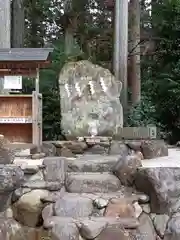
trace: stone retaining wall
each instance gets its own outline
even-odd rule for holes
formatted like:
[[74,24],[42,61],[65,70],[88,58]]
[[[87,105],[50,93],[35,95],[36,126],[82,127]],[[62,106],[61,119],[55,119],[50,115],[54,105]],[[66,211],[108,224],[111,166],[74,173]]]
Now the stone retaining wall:
[[[102,144],[90,145],[86,142],[72,142],[47,142],[43,144],[42,149],[46,149],[46,156],[41,165],[20,165],[20,167],[13,165],[0,165],[0,196],[2,200],[5,192],[8,200],[2,207],[0,217],[0,239],[7,240],[42,239],[51,240],[87,240],[91,239],[100,240],[140,240],[176,240],[180,239],[178,227],[180,219],[179,215],[180,203],[179,205],[180,186],[179,182],[180,176],[180,168],[142,168],[141,162],[142,158],[157,157],[167,155],[167,146],[161,141],[134,141],[118,142],[112,141],[108,146],[107,142]],[[61,150],[64,148],[68,149],[74,155],[70,158],[57,156],[57,149]],[[108,148],[108,154],[102,154],[93,151],[89,152],[89,150],[98,147]],[[54,148],[54,153],[49,150]]]
[[[41,158],[45,156],[61,156],[70,158],[71,157],[76,157],[76,155],[89,154],[113,155],[121,155],[129,153],[133,151],[140,152],[142,153],[142,158],[149,159],[168,155],[168,149],[166,144],[161,140],[130,140],[118,141],[112,140],[107,137],[100,137],[100,141],[94,142],[89,140],[92,138],[86,139],[81,138],[81,141],[53,141],[43,142],[43,145],[41,147],[41,151],[42,153],[38,156]],[[38,157],[37,153],[37,149],[31,149],[32,158],[36,158]]]

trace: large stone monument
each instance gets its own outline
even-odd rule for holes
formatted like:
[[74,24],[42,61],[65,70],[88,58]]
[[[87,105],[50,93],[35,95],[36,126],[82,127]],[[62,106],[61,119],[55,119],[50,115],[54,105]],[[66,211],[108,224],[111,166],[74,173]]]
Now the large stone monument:
[[61,125],[64,135],[68,138],[72,138],[91,135],[108,136],[116,135],[119,128],[123,126],[123,113],[122,106],[119,99],[121,87],[121,84],[118,85],[115,81],[114,77],[109,70],[93,64],[88,61],[80,61],[76,62],[70,62],[65,64],[59,75],[60,100],[61,106]]

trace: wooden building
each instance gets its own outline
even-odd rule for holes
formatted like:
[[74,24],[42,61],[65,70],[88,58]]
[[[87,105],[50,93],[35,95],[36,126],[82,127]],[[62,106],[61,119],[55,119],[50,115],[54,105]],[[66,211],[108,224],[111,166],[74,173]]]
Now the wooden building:
[[50,53],[54,50],[47,48],[42,49],[36,48],[14,48],[10,49],[0,49],[0,76],[1,80],[7,76],[27,76],[35,78],[35,90],[31,95],[14,94],[4,95],[0,95],[0,134],[3,134],[10,142],[15,143],[29,143],[38,146],[42,145],[42,96],[39,92],[39,70],[48,67],[50,64]]

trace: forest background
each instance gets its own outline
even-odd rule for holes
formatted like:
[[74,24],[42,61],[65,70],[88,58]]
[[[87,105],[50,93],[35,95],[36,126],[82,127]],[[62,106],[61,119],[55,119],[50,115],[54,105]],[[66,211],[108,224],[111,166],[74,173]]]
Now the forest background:
[[[60,112],[58,80],[59,73],[64,64],[68,61],[76,61],[85,59],[109,69],[113,73],[113,64],[114,12],[114,4],[113,0],[38,0],[34,1],[26,0],[13,0],[11,3],[11,17],[12,21],[11,34],[11,43],[12,47],[54,47],[51,67],[40,72],[40,90],[43,95],[43,126],[44,140],[62,139],[63,135],[60,125],[61,119]],[[133,88],[129,88],[129,110],[126,125],[131,126],[146,126],[150,124],[156,125],[160,129],[161,137],[167,140],[171,143],[175,143],[179,140],[180,132],[180,0],[152,0],[148,2],[144,0],[130,0],[129,5],[129,37],[128,78],[129,86],[135,85],[139,80],[141,83],[141,101],[137,100],[137,92],[133,92]],[[33,89],[33,81],[26,78],[23,82],[23,93],[30,93]]]

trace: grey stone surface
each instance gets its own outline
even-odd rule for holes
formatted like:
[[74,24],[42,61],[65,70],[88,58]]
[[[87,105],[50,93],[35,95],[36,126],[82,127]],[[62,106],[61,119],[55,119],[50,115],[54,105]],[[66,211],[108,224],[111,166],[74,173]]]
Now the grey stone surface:
[[83,222],[90,220],[96,222],[100,222],[105,223],[109,226],[107,227],[113,227],[116,229],[120,228],[127,229],[131,229],[131,230],[135,229],[139,226],[139,222],[137,219],[133,218],[123,218],[105,217],[84,217],[76,219],[75,219],[71,217],[64,217],[54,216],[49,218],[48,218],[44,225],[45,228],[50,229],[55,225],[59,223],[60,225],[64,223],[70,223],[68,222],[75,223],[80,229],[81,227]]
[[66,221],[65,222],[61,221],[58,222],[58,223],[53,226],[52,231],[52,239],[55,240],[79,240],[79,229],[77,227],[75,223]]
[[153,223],[155,228],[158,235],[162,238],[164,237],[164,235],[167,225],[169,218],[169,216],[164,214],[160,215],[162,214],[158,215],[160,214],[156,215],[155,216],[153,220]]
[[41,152],[33,154],[31,156],[32,161],[33,160],[42,159],[47,155],[45,153]]
[[136,173],[138,168],[142,166],[141,161],[141,160],[138,155],[134,154],[133,155],[123,156],[120,157],[118,161],[113,168],[113,172],[120,180],[123,185],[127,185],[132,186],[135,178]]
[[149,204],[141,204],[141,206],[144,212],[148,214],[150,214],[151,211],[150,206]]
[[85,157],[84,160],[76,159],[78,160],[67,160],[68,166],[68,172],[107,172],[112,170],[112,166],[118,161],[118,157],[117,156],[109,158],[104,158],[100,155],[97,159],[88,160],[87,161]]
[[32,190],[32,191],[25,194],[20,197],[19,200],[12,205],[13,215],[15,219],[23,225],[31,227],[38,227],[42,220],[42,211],[44,207],[44,203],[41,200],[41,198],[49,195],[49,193],[47,190],[43,190],[39,189],[41,190]]
[[14,191],[12,195],[12,199],[11,197],[12,203],[13,203],[19,200],[20,197],[27,193],[31,191],[31,189],[29,188],[25,188],[21,187],[23,188],[19,188]]
[[83,154],[85,150],[86,150],[88,146],[87,145],[83,140],[83,142],[77,141],[54,141],[53,144],[57,147],[55,148],[60,148],[65,147],[69,149],[74,154]]
[[84,192],[85,193],[90,193],[101,192],[105,193],[110,192],[115,192],[119,190],[121,185],[119,179],[112,174],[108,173],[69,173],[66,180],[66,187],[67,191],[71,192],[80,193]]
[[94,208],[93,210],[92,217],[103,217],[104,216],[105,208],[101,209]]
[[36,230],[32,228],[30,228],[23,226],[16,221],[12,218],[0,218],[0,239],[3,240],[25,240],[35,239],[35,237],[37,234]]
[[42,148],[42,152],[45,153],[45,154],[47,157],[56,156],[56,148],[52,143],[44,142],[43,141]]
[[95,207],[99,209],[103,209],[103,208],[107,207],[108,203],[108,200],[106,200],[102,198],[99,198],[95,199],[93,203]]
[[14,159],[15,159],[15,155],[13,151],[13,150],[5,148],[0,147],[0,164],[9,164],[13,163]]
[[138,194],[138,202],[142,204],[144,204],[149,203],[150,199],[148,195],[144,194]]
[[107,225],[106,229],[102,231],[100,235],[96,238],[94,239],[99,240],[130,240],[128,231],[131,229],[135,229],[139,226],[139,222],[135,219],[131,218],[130,219],[122,218],[111,218],[105,217],[107,218],[92,218],[93,220],[98,222],[100,221],[104,222],[104,220],[107,224]]
[[143,141],[139,140],[126,140],[125,143],[129,148],[135,151],[141,151],[141,142]]
[[[40,147],[40,151],[46,155],[44,156],[51,157],[56,156],[56,148],[53,143],[49,142],[43,142],[42,146]],[[32,149],[31,150],[31,154],[35,154],[38,153],[38,149],[36,147]]]
[[164,141],[162,140],[145,140],[147,141],[142,141],[141,145],[141,149],[145,159],[150,159],[158,157],[168,156],[168,147]]
[[100,235],[96,238],[94,239],[97,240],[120,240],[118,239],[125,240],[129,240],[129,236],[128,231],[124,230],[122,226],[118,227],[114,226],[109,226],[103,231],[102,231]]
[[39,169],[40,168],[36,165],[32,166],[33,165],[22,165],[21,168],[23,170],[24,174],[31,175],[38,173]]
[[107,222],[100,221],[86,220],[84,222],[83,221],[81,225],[80,232],[81,236],[86,239],[89,240],[95,239],[107,226],[108,225]]
[[5,139],[3,135],[0,135],[0,164],[9,164],[13,163],[13,162],[15,158],[15,153],[16,155],[15,151],[7,147],[6,146],[7,143],[8,145],[9,141]]
[[150,200],[151,212],[161,214],[169,214],[175,212],[177,212],[177,210],[180,206],[179,200],[180,192],[180,168],[160,168],[156,167],[158,168],[143,168],[139,169],[136,175],[135,184],[138,190],[139,190],[145,193],[150,196]]
[[[66,137],[73,137],[88,136],[89,134],[89,123],[95,120],[97,124],[98,135],[109,135],[116,134],[117,128],[122,126],[123,122],[123,116],[122,107],[119,100],[120,86],[118,87],[113,75],[110,72],[110,71],[99,66],[95,65],[88,61],[81,61],[77,62],[70,62],[65,64],[59,75],[59,83],[61,99],[61,126]],[[89,84],[90,79],[94,85],[95,92],[93,95]],[[79,98],[78,93],[76,86],[78,81],[82,94]],[[68,96],[68,92],[66,91],[65,84],[67,84],[72,90],[70,96]],[[102,78],[107,88],[107,91],[103,89],[101,82]]]
[[77,194],[65,194],[65,195],[57,200],[54,206],[55,215],[57,216],[64,217],[70,217],[74,218],[83,217],[87,217],[91,215],[93,210],[93,203],[91,199],[90,198],[82,197]]
[[72,223],[77,223],[77,220],[70,217],[65,217],[54,216],[50,217],[45,220],[44,219],[43,226],[44,228],[51,231],[54,226],[54,225],[58,225],[59,223],[60,227],[62,225],[63,227],[63,224]]
[[179,240],[180,238],[180,214],[178,213],[173,216],[172,217],[169,222],[168,221],[166,232],[165,230],[164,240]]
[[52,203],[50,204],[49,204],[45,207],[44,208],[42,211],[42,217],[43,221],[46,221],[46,219],[53,217],[54,213],[54,207]]
[[74,158],[75,156],[74,152],[73,154],[71,150],[64,146],[61,148],[57,148],[56,155],[59,156],[67,158]]
[[6,192],[11,192],[15,190],[17,188],[21,186],[24,181],[24,173],[21,169],[20,167],[13,165],[0,165],[0,194]]
[[25,181],[43,181],[44,180],[43,171],[44,170],[39,170],[38,172],[32,175],[33,174],[29,174],[25,173],[24,175]]
[[66,159],[62,157],[48,157],[44,159],[43,163],[45,166],[44,173],[44,177],[45,181],[48,181],[53,182],[53,181],[57,182],[64,183],[65,177],[65,163]]
[[1,202],[0,207],[0,213],[4,212],[11,206],[11,202],[12,192],[3,192],[5,193],[1,193],[0,196],[0,204]]
[[112,217],[117,218],[115,217],[124,218],[135,218],[135,209],[133,205],[131,200],[127,198],[120,198],[118,199],[110,199],[110,200],[106,209],[104,216],[107,217]]
[[139,227],[139,221],[135,218],[122,218],[106,217],[92,217],[88,218],[84,218],[77,220],[81,223],[82,223],[86,220],[90,220],[100,222],[106,222],[109,227],[114,226],[117,228],[121,228],[122,227],[126,229],[137,229],[135,228]]
[[107,155],[109,150],[109,146],[105,147],[107,146],[101,146],[100,144],[96,144],[96,145],[89,147],[86,151],[86,153],[95,154]]
[[112,141],[111,144],[109,152],[110,156],[111,155],[127,156],[128,155],[130,151],[128,147],[123,143],[120,141]]
[[131,232],[130,231],[131,238],[129,239],[142,240],[154,240],[158,239],[156,237],[156,233],[152,222],[150,218],[147,214],[144,213],[140,216],[139,221],[139,227],[135,230]]
[[37,181],[29,181],[24,183],[23,186],[24,188],[35,189],[45,189],[51,191],[56,191],[60,190],[63,186],[63,183],[59,182],[52,182],[40,180],[35,180]]

